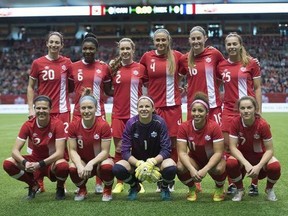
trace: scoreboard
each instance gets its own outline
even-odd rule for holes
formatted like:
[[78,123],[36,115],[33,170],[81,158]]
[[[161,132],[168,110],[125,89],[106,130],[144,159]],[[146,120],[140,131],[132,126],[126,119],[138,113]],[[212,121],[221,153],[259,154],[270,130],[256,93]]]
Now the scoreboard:
[[56,16],[104,16],[127,15],[153,15],[162,14],[167,15],[171,14],[186,15],[211,14],[225,14],[270,13],[288,13],[288,3],[268,3],[250,4],[182,4],[172,5],[173,4],[166,5],[135,5],[113,6],[107,6],[103,5],[95,6],[72,6],[52,7],[8,8],[0,8],[0,17],[33,17]]

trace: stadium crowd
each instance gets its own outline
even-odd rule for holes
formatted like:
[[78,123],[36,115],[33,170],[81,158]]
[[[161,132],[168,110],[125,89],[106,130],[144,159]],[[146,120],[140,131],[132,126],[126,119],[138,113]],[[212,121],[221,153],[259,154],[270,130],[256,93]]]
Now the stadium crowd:
[[[42,39],[30,39],[26,40],[6,40],[0,41],[0,95],[17,95],[26,94],[26,89],[28,81],[28,78],[32,61],[45,53],[46,48],[45,43]],[[287,44],[288,38],[284,36],[268,35],[270,36],[242,36],[249,53],[253,56],[257,57],[261,64],[262,82],[262,93],[288,93],[288,46]],[[115,57],[117,53],[117,50],[115,44],[118,38],[108,39],[101,39],[100,37],[99,42],[100,47],[97,53],[98,57],[97,58],[107,62]],[[81,50],[79,41],[71,39],[66,39],[62,53],[63,55],[69,57],[74,62],[81,58]],[[152,40],[148,38],[142,38],[134,39],[136,46],[135,60],[138,61],[144,52],[152,49]],[[173,48],[183,53],[187,52],[189,47],[187,37],[178,37],[173,39]],[[220,50],[225,56],[224,38],[209,38],[209,43]]]

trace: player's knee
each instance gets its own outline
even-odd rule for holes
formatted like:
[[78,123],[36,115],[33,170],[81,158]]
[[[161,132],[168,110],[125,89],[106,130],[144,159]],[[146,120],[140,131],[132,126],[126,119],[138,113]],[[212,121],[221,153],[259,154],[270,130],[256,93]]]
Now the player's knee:
[[128,178],[129,178],[130,174],[127,169],[123,166],[119,164],[115,164],[112,169],[113,174],[116,178],[120,180],[124,180]]
[[176,166],[171,166],[164,168],[161,172],[163,180],[164,179],[169,180],[173,180],[175,178],[177,169]]

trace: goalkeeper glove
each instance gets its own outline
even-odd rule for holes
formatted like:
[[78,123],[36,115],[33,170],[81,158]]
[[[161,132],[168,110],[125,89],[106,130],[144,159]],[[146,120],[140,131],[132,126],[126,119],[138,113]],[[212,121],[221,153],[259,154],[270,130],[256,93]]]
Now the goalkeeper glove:
[[142,181],[146,180],[147,176],[151,173],[153,169],[153,165],[151,163],[145,162],[141,164],[136,168],[135,173],[135,177],[141,181]]
[[154,158],[149,158],[145,161],[152,164],[153,164],[153,166],[157,165],[157,160]]
[[151,183],[155,183],[159,181],[162,175],[161,175],[159,167],[155,166],[151,173],[150,174],[147,179],[147,181]]

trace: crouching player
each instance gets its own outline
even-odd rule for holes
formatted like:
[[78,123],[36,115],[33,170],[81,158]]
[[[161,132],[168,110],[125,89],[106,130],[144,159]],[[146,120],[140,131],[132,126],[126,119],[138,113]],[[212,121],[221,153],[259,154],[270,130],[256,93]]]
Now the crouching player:
[[197,192],[195,183],[200,182],[208,174],[211,176],[215,183],[215,191],[213,195],[213,201],[224,201],[224,190],[223,186],[225,182],[226,175],[225,168],[225,161],[223,156],[224,148],[224,140],[220,126],[214,121],[209,119],[209,107],[207,95],[201,92],[195,94],[194,98],[191,105],[191,112],[192,120],[189,120],[181,124],[178,131],[177,142],[177,147],[179,158],[177,165],[177,173],[179,180],[189,188],[187,196],[188,201],[197,201]]
[[[52,182],[57,181],[56,198],[58,200],[65,199],[64,184],[69,174],[69,166],[66,160],[63,159],[65,146],[65,136],[63,123],[56,118],[50,117],[50,113],[52,105],[51,99],[45,95],[40,95],[33,100],[35,113],[35,117],[25,122],[22,126],[19,133],[12,151],[12,156],[4,161],[3,166],[4,170],[12,177],[20,181],[26,182],[28,184],[29,188],[27,199],[33,199],[39,187],[38,183],[34,180],[34,176],[47,176]],[[31,145],[32,149],[32,155],[21,155],[21,150],[25,144],[27,137],[33,145]]]
[[76,201],[81,201],[85,199],[87,194],[86,184],[89,178],[97,175],[97,176],[101,178],[104,184],[104,188],[103,192],[102,201],[108,201],[112,200],[112,196],[111,192],[114,178],[112,171],[113,161],[109,156],[111,140],[111,130],[109,125],[101,116],[99,117],[95,116],[97,108],[97,101],[94,96],[90,95],[90,90],[86,89],[85,95],[80,98],[80,108],[81,118],[71,122],[68,131],[69,151],[72,162],[70,165],[70,176],[73,182],[79,189],[74,199]]
[[238,100],[237,104],[240,115],[234,118],[231,123],[229,138],[229,147],[232,155],[227,160],[226,168],[228,175],[236,186],[237,190],[231,201],[241,201],[244,194],[243,179],[245,175],[253,179],[263,179],[267,177],[266,187],[265,191],[267,195],[267,199],[270,201],[278,201],[273,188],[274,185],[280,177],[281,173],[281,167],[279,162],[274,155],[272,136],[269,124],[259,115],[256,112],[258,105],[255,99],[250,96],[245,96]]
[[162,118],[154,113],[154,101],[149,97],[145,96],[141,96],[138,101],[137,106],[138,115],[135,116],[128,120],[123,134],[121,151],[123,159],[116,163],[113,169],[114,175],[119,179],[130,185],[130,189],[128,197],[129,200],[134,200],[137,198],[137,194],[140,190],[140,183],[145,180],[156,183],[162,177],[163,180],[161,184],[161,196],[162,200],[170,200],[170,192],[167,186],[172,183],[176,174],[176,163],[170,158],[171,150],[171,144],[166,123]]

